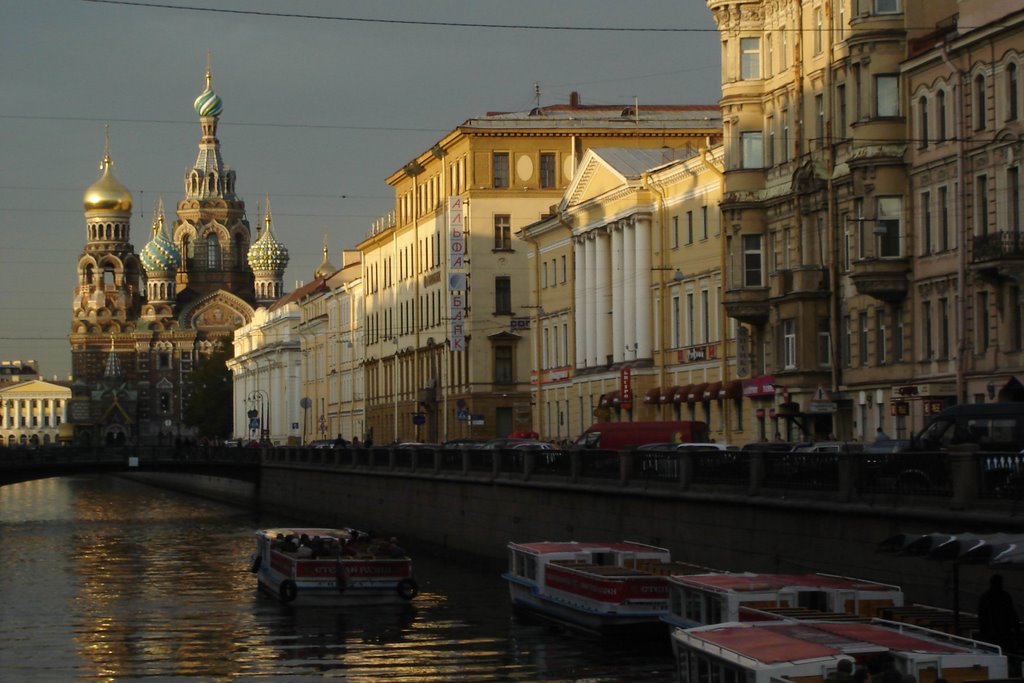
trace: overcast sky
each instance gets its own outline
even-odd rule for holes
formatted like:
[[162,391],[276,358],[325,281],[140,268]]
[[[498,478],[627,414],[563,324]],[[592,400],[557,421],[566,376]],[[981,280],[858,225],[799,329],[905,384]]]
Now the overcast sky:
[[[212,53],[213,86],[224,105],[218,133],[225,163],[234,169],[253,229],[261,220],[255,207],[269,192],[277,236],[291,252],[285,289],[310,279],[319,261],[325,231],[336,266],[341,248],[351,248],[366,235],[372,221],[393,209],[393,196],[384,179],[464,120],[491,111],[522,111],[535,105],[535,83],[539,84],[541,104],[567,103],[570,91],[578,90],[584,104],[714,104],[720,96],[718,36],[704,0],[250,0],[4,0],[0,30],[0,226],[0,360],[36,359],[44,377],[70,374],[69,327],[76,261],[86,243],[81,194],[97,177],[108,122],[116,176],[134,193],[131,237],[137,253],[148,240],[154,204],[162,192],[171,221],[175,204],[183,195],[183,176],[196,159],[200,128],[191,104],[203,88],[207,49]],[[667,29],[689,30],[641,32],[468,27],[456,24]],[[186,6],[219,9],[225,12],[179,9]]]

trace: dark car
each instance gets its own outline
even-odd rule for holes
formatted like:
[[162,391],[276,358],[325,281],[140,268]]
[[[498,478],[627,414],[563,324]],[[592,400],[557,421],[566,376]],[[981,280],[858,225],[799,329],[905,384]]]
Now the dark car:
[[985,404],[964,404],[953,406],[942,411],[918,434],[913,439],[909,449],[919,451],[936,451],[959,446],[971,445],[982,451],[1018,452],[1024,442],[1024,402],[1002,402]]

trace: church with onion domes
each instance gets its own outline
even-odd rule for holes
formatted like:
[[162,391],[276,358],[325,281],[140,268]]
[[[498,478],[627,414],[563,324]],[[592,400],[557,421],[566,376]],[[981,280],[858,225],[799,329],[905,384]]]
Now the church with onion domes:
[[77,282],[73,294],[70,340],[74,381],[68,415],[78,442],[96,444],[164,443],[194,436],[182,422],[182,412],[190,397],[192,373],[197,364],[221,343],[230,345],[233,331],[251,321],[257,307],[268,306],[283,295],[283,276],[290,256],[275,235],[269,199],[254,241],[244,202],[236,192],[236,174],[223,161],[217,129],[224,105],[213,89],[210,65],[206,65],[205,88],[193,103],[201,130],[197,160],[184,174],[184,197],[177,203],[174,220],[168,221],[160,198],[145,246],[137,254],[130,235],[133,200],[131,192],[116,178],[108,134],[100,167],[100,178],[85,190],[83,200],[86,230],[86,243],[77,263]]

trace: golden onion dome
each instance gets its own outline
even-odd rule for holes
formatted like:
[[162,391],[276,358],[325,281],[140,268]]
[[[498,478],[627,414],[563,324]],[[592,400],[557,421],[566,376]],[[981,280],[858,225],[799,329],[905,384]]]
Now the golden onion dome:
[[132,196],[128,189],[116,179],[113,173],[113,163],[108,153],[101,164],[102,176],[86,190],[83,196],[84,209],[88,211],[97,210],[120,211],[130,212],[132,208]]

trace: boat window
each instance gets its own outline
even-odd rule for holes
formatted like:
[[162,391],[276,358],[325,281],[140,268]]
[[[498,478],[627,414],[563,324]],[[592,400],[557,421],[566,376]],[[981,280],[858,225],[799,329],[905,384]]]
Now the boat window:
[[711,624],[716,623],[720,623],[722,620],[722,600],[717,597],[707,596],[707,605],[706,609],[707,615],[707,623]]
[[593,553],[591,559],[592,564],[601,566],[608,565],[615,566],[614,556],[610,553]]
[[702,598],[701,593],[691,590],[687,590],[684,597],[685,603],[685,612],[684,616],[688,619],[701,624],[707,623],[703,617],[702,608]]
[[523,576],[532,580],[536,580],[536,558],[529,556],[524,556],[523,568],[522,573]]
[[670,612],[674,615],[684,616],[684,590],[677,588],[672,588],[670,592]]

